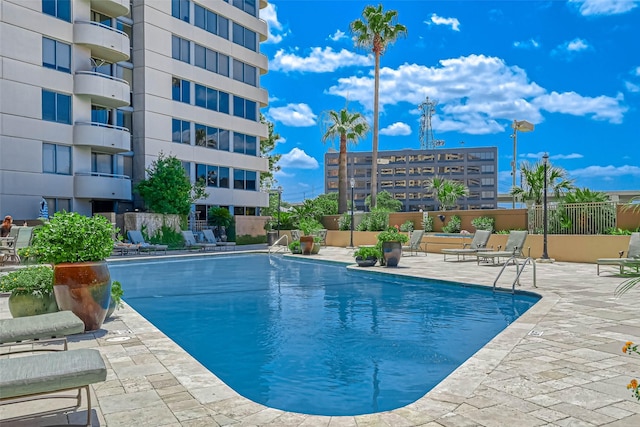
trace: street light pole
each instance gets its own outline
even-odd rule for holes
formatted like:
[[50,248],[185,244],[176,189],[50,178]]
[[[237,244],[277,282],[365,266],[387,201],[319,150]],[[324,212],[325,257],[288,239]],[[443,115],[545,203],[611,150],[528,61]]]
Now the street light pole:
[[277,189],[278,195],[278,212],[277,231],[277,235],[279,239],[280,237],[280,230],[281,222],[280,224],[281,206],[281,200],[282,188],[280,185]]
[[544,184],[543,207],[543,252],[541,258],[543,260],[549,260],[547,248],[548,222],[547,192],[547,175],[548,161],[549,157],[547,152],[543,155],[544,173]]
[[351,211],[350,232],[350,248],[354,247],[353,241],[354,223],[354,194],[355,180],[353,177],[350,180],[351,194]]
[[[513,140],[513,159],[511,164],[512,168],[512,191],[516,186],[517,159],[517,132],[528,132],[533,131],[534,125],[530,122],[523,120],[519,121],[515,119],[512,124],[513,132],[512,136]],[[515,209],[516,201],[515,195],[513,195],[512,202],[512,209]]]

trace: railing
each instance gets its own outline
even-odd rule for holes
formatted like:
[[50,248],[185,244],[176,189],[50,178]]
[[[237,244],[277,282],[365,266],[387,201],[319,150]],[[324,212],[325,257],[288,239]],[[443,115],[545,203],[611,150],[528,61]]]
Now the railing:
[[[278,245],[278,246],[274,252],[285,251],[287,251],[289,246],[288,241],[288,235],[284,234],[286,235],[283,235],[274,242],[273,245],[269,246],[268,253],[271,254],[272,252],[272,248]],[[285,244],[284,246],[277,244],[284,239],[286,243]]]
[[128,128],[120,126],[107,124],[99,122],[75,122],[76,125],[101,127],[118,130],[128,132],[130,132]]
[[203,231],[205,229],[210,228],[207,224],[207,220],[203,220],[189,219],[188,222],[188,229],[197,232]]
[[112,76],[98,72],[92,71],[76,71],[75,74],[78,75],[91,75],[115,81],[126,84],[128,87],[129,85],[128,81],[125,80],[117,77]]
[[118,174],[105,173],[95,172],[78,172],[74,174],[77,176],[86,176],[105,177],[119,179],[130,179],[130,177],[126,175]]
[[[547,206],[547,222],[548,234],[604,234],[607,230],[617,228],[617,202],[599,202],[597,203],[555,204]],[[528,224],[529,232],[535,234],[542,234],[544,227],[544,206],[532,206],[528,212]]]
[[517,256],[514,255],[507,260],[498,274],[493,284],[493,291],[495,292],[497,287],[497,283],[499,279],[504,271],[507,265],[512,262],[516,265],[516,276],[512,284],[512,293],[515,293],[515,286],[516,284],[520,285],[519,279],[527,263],[531,263],[533,267],[533,287],[537,289],[536,276],[536,266],[535,261],[532,257],[527,257],[524,261],[521,268],[520,267]]
[[76,24],[83,24],[95,26],[109,30],[129,38],[129,36],[124,32],[115,28],[108,26],[98,22],[92,21],[77,20],[73,23]]

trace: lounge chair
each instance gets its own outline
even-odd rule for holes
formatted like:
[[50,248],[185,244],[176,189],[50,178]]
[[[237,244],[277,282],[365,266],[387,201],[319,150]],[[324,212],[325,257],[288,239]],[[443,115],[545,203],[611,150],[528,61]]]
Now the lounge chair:
[[73,396],[77,399],[75,409],[79,408],[81,404],[81,392],[84,388],[87,398],[87,413],[86,426],[91,426],[92,411],[89,385],[107,380],[107,370],[103,359],[98,350],[92,349],[76,349],[72,350],[46,353],[21,357],[5,358],[0,359],[0,401],[2,405],[49,397],[59,398],[64,397],[57,394],[52,396],[42,396],[48,394],[63,391],[78,390],[77,395]]
[[321,229],[317,231],[317,232],[313,234],[320,239],[319,244],[323,246],[326,246],[326,239],[328,231],[327,229]]
[[5,254],[5,260],[10,260],[19,264],[21,261],[18,252],[21,249],[29,246],[33,235],[33,231],[34,227],[24,226],[13,226],[8,237],[3,239],[3,241],[0,245],[0,252]]
[[444,255],[444,261],[448,260],[447,259],[447,255],[456,255],[458,262],[461,256],[464,261],[466,256],[471,255],[475,256],[479,251],[485,251],[489,239],[491,235],[491,231],[483,230],[477,230],[474,235],[471,243],[465,243],[462,248],[454,248],[442,249],[441,251]]
[[[67,349],[66,338],[69,335],[83,333],[85,328],[83,321],[70,311],[60,311],[56,312],[38,315],[5,319],[0,319],[0,346],[7,347],[19,344],[31,344],[44,343],[50,340],[63,341],[64,349]],[[15,352],[28,351],[39,351],[31,346],[23,350],[21,349]]]
[[619,251],[619,258],[601,258],[596,260],[597,268],[597,274],[600,275],[600,265],[615,265],[619,266],[621,275],[624,271],[624,267],[632,267],[636,269],[640,269],[640,233],[636,232],[631,234],[627,251],[627,256],[624,258],[624,251]]
[[523,249],[529,231],[520,231],[512,230],[509,234],[504,250],[500,250],[499,246],[497,251],[478,251],[476,254],[478,266],[481,261],[489,262],[490,260],[494,264],[500,261],[500,258],[511,258],[512,256],[523,257],[524,255]]
[[403,256],[407,252],[409,252],[409,255],[413,256],[414,254],[417,255],[422,246],[422,239],[424,235],[424,230],[414,230],[411,235],[407,246],[402,246]]
[[208,249],[214,249],[218,245],[215,243],[198,243],[195,238],[193,232],[189,230],[181,231],[185,242],[185,246],[189,249],[195,249],[205,251]]
[[155,244],[151,244],[146,242],[141,232],[137,230],[128,230],[127,234],[129,241],[134,244],[139,245],[139,251],[152,253],[160,251],[164,251],[166,253],[169,245]]

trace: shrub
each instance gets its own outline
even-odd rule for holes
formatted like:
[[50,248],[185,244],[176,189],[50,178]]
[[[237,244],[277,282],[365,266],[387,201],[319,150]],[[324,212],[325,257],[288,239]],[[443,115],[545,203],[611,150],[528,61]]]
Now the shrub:
[[363,259],[372,258],[378,259],[382,257],[379,251],[376,247],[366,246],[365,247],[361,247],[357,249],[354,253],[354,257],[359,257]]
[[31,295],[41,295],[53,292],[53,270],[47,266],[31,266],[14,271],[0,277],[0,290],[3,292],[10,292],[14,294]]
[[340,217],[338,221],[338,226],[339,230],[344,231],[346,231],[350,230],[351,224],[351,214],[348,212],[344,212]]
[[292,253],[301,253],[300,242],[301,241],[297,240],[292,242],[288,245],[289,249]]
[[401,224],[400,227],[400,231],[405,232],[410,232],[414,230],[414,224],[412,221],[408,220]]
[[482,217],[475,218],[471,221],[472,225],[477,229],[475,230],[484,230],[493,232],[495,220],[493,218],[485,216],[480,216]]
[[459,233],[461,228],[461,219],[458,215],[455,215],[451,216],[448,223],[443,227],[443,231],[447,233]]
[[121,299],[124,293],[120,282],[118,281],[112,281],[111,288],[111,298],[116,308],[119,309],[123,307],[123,305]]
[[408,234],[401,233],[398,228],[390,227],[386,230],[381,232],[377,235],[377,239],[379,243],[381,242],[396,241],[394,242],[406,243],[409,239]]
[[267,242],[267,238],[266,235],[255,236],[247,235],[241,235],[236,237],[236,244],[239,245],[261,244]]
[[422,223],[423,229],[425,232],[429,232],[433,231],[433,218],[432,216],[424,215]]

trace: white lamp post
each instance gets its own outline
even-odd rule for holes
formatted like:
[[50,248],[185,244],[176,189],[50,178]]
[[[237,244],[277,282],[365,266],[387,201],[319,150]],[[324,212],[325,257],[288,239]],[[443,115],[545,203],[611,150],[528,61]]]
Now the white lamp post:
[[[519,121],[515,119],[512,124],[513,132],[512,136],[513,140],[513,150],[512,173],[512,191],[516,186],[517,159],[517,132],[529,132],[534,130],[534,125],[530,122],[523,120]],[[514,194],[512,202],[512,208],[515,209],[516,199]]]
[[351,213],[350,234],[350,248],[354,247],[353,243],[354,221],[354,194],[355,180],[353,177],[350,180],[351,194]]

